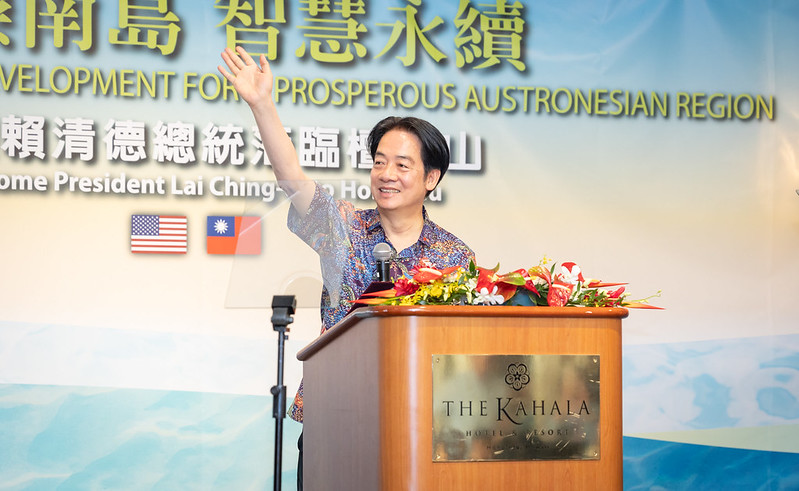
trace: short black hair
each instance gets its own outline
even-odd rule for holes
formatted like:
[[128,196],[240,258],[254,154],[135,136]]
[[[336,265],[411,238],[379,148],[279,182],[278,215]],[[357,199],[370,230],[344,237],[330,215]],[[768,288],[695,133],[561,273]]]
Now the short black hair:
[[367,142],[373,161],[380,141],[387,132],[397,129],[406,131],[418,137],[421,143],[421,155],[426,176],[432,170],[436,169],[440,171],[439,179],[436,185],[440,182],[447,170],[450,162],[450,152],[446,139],[436,127],[427,121],[414,117],[405,117],[389,116],[378,122],[370,132]]

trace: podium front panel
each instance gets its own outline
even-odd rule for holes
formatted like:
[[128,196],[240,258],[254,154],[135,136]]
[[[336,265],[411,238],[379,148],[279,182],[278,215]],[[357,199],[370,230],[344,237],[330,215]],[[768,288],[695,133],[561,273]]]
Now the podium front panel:
[[[358,310],[297,354],[303,362],[305,386],[304,429],[305,485],[308,490],[349,489],[419,490],[542,489],[622,489],[621,326],[621,319],[627,315],[626,309],[509,307],[371,307]],[[434,355],[519,355],[597,355],[601,360],[599,371],[599,458],[595,460],[546,460],[435,462],[433,456],[433,378],[431,361]]]

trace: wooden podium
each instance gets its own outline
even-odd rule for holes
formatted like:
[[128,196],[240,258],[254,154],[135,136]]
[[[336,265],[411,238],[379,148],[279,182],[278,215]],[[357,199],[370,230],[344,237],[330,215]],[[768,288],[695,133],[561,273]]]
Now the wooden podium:
[[[298,353],[297,358],[303,362],[304,390],[304,485],[306,490],[504,490],[609,490],[622,489],[621,321],[629,312],[622,308],[475,306],[383,306],[359,308]],[[431,360],[440,354],[473,355],[599,355],[598,458],[590,460],[551,460],[434,462],[433,441],[433,380]]]

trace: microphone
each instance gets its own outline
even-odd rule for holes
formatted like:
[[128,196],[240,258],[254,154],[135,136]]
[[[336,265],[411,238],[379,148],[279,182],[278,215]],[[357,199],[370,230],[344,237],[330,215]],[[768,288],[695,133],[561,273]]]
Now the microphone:
[[376,261],[377,267],[377,281],[384,282],[390,282],[390,261],[392,257],[392,249],[389,244],[382,242],[375,245],[373,249],[373,255]]
[[377,243],[373,249],[373,256],[377,264],[377,268],[375,280],[370,283],[364,291],[360,294],[359,299],[354,302],[349,312],[351,312],[357,308],[368,305],[358,301],[366,294],[391,289],[393,285],[390,280],[390,264],[393,254],[393,250],[389,244],[385,243]]

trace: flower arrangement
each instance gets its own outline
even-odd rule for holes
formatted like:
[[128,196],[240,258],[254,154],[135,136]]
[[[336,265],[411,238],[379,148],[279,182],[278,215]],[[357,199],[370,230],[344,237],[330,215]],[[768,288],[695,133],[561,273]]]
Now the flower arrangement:
[[501,305],[610,307],[646,308],[660,309],[649,304],[648,299],[659,296],[660,292],[648,298],[637,300],[629,300],[625,288],[626,283],[611,283],[585,278],[579,266],[572,262],[563,262],[558,269],[557,263],[549,265],[550,261],[545,257],[538,265],[528,269],[521,269],[498,275],[499,266],[492,269],[482,268],[470,263],[469,268],[455,267],[438,270],[424,260],[411,271],[412,278],[399,278],[392,289],[366,294],[373,298],[361,299],[359,303],[375,305]]

